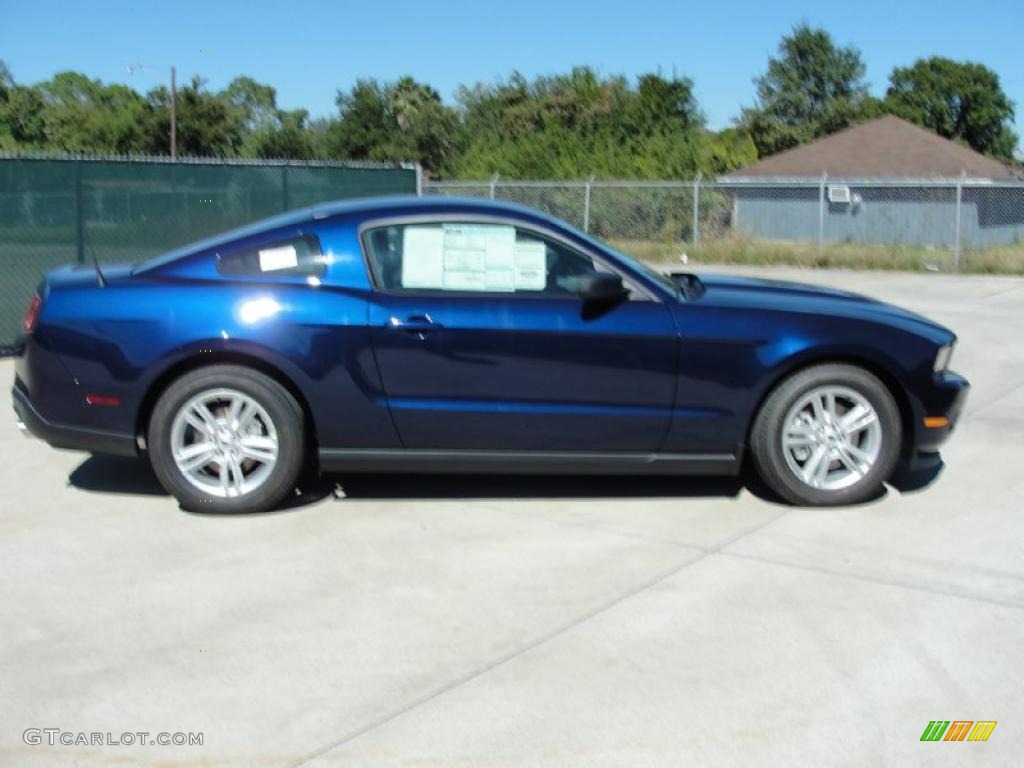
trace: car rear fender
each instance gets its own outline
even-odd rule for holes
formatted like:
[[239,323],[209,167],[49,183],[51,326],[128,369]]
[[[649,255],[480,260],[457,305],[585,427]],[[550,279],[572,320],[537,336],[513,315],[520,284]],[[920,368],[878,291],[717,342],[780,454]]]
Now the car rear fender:
[[170,383],[186,373],[199,368],[217,364],[232,364],[245,365],[268,375],[288,390],[301,406],[306,420],[307,434],[315,445],[317,434],[317,423],[309,402],[298,383],[305,378],[304,373],[286,359],[267,348],[242,340],[227,341],[219,337],[189,344],[187,350],[178,350],[152,366],[146,380],[140,383],[145,392],[138,406],[135,421],[135,433],[138,440],[143,441],[148,430],[150,416],[157,401]]

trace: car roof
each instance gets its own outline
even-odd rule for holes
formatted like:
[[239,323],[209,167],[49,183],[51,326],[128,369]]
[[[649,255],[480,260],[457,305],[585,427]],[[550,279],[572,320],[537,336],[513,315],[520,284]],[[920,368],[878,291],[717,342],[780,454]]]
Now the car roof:
[[429,211],[456,208],[461,212],[476,210],[482,213],[512,213],[555,222],[552,218],[537,210],[513,203],[471,197],[441,196],[391,195],[348,199],[319,203],[257,221],[218,236],[217,239],[234,239],[265,230],[315,220],[327,219],[356,214],[386,214],[402,211],[416,210]]
[[316,204],[262,219],[204,239],[192,242],[159,255],[136,268],[135,272],[142,272],[168,264],[180,258],[273,229],[301,224],[308,221],[328,219],[350,215],[367,214],[375,215],[402,214],[440,210],[456,210],[461,213],[498,214],[515,214],[554,224],[556,220],[534,209],[512,203],[470,197],[440,196],[425,197],[413,195],[394,195],[347,199]]
[[354,214],[386,214],[394,212],[411,210],[424,211],[442,210],[456,208],[461,212],[476,211],[483,214],[494,213],[509,213],[523,215],[556,223],[556,220],[537,210],[518,204],[476,197],[396,195],[343,200],[317,204],[308,209],[313,218],[318,219]]

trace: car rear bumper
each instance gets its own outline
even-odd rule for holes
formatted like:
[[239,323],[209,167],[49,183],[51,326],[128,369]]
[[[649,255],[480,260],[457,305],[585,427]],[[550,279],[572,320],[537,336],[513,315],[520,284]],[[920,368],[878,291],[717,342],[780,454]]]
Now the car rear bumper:
[[12,390],[13,406],[22,430],[45,441],[55,448],[85,451],[126,456],[136,456],[138,452],[135,438],[130,435],[54,423],[49,421],[38,412],[25,392],[16,385]]

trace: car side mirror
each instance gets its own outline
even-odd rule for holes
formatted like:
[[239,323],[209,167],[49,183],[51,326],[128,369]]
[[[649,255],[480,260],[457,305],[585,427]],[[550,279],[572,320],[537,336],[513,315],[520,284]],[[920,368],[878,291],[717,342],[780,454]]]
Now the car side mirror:
[[629,293],[623,283],[620,275],[606,272],[593,272],[580,277],[577,292],[581,299],[586,303],[611,303],[625,298]]

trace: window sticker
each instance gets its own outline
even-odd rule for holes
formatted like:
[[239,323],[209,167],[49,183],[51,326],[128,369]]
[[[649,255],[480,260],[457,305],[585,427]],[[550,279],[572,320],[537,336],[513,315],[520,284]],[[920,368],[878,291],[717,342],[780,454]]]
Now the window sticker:
[[515,230],[513,226],[466,224],[444,224],[444,288],[448,290],[473,291],[514,291],[514,274]]
[[540,240],[517,240],[515,227],[506,225],[446,223],[439,225],[410,225],[403,228],[402,265],[402,288],[466,291],[511,292],[517,290],[543,291],[546,285],[546,245]]
[[546,246],[544,242],[535,240],[518,240],[515,245],[515,265],[514,286],[516,290],[543,291],[546,287]]
[[260,270],[266,272],[294,268],[298,265],[297,253],[295,247],[291,245],[260,250],[258,251]]
[[440,289],[444,287],[444,232],[441,226],[406,226],[403,231],[403,251],[401,285],[405,288]]

